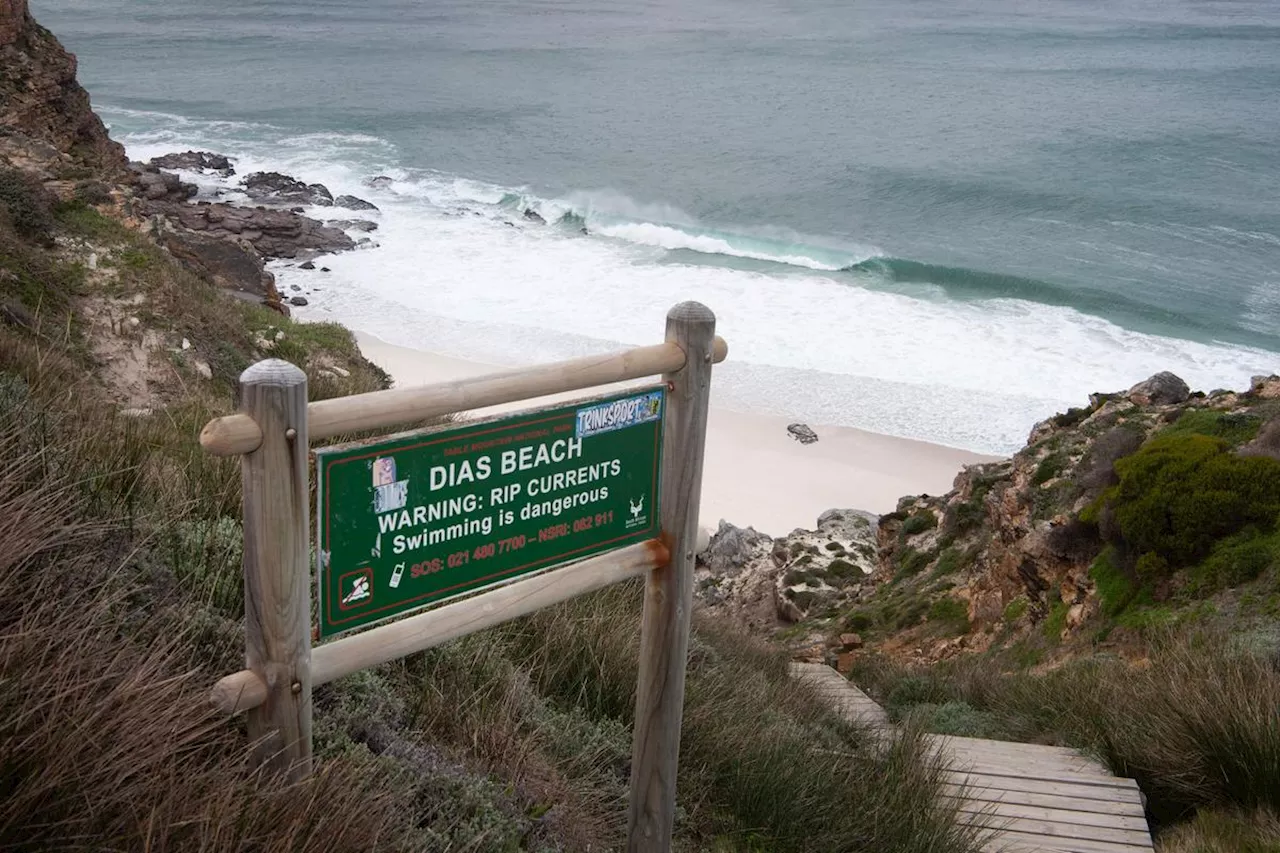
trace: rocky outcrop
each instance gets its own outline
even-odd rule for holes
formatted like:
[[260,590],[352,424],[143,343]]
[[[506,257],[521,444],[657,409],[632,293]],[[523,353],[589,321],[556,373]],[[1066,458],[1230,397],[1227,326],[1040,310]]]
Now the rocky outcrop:
[[340,229],[328,227],[316,220],[288,211],[258,207],[243,207],[222,203],[203,202],[196,204],[158,202],[144,208],[148,215],[166,220],[170,228],[179,227],[209,237],[249,244],[263,258],[307,258],[326,253],[348,250],[355,247],[355,242]]
[[1166,371],[1156,374],[1131,388],[1127,394],[1128,399],[1135,404],[1141,406],[1177,404],[1186,401],[1190,395],[1190,389],[1186,382],[1174,374]]
[[821,516],[814,530],[797,529],[785,537],[773,539],[751,528],[741,529],[722,521],[704,553],[699,555],[694,587],[699,601],[710,610],[724,614],[757,632],[768,633],[780,626],[813,617],[834,615],[858,599],[876,564],[875,535],[876,516],[856,510],[831,510]]
[[[9,146],[25,151],[33,159],[44,159],[55,167],[61,163],[86,167],[97,177],[122,174],[127,163],[123,148],[108,137],[105,127],[91,108],[88,94],[76,81],[77,64],[74,55],[65,50],[55,37],[31,18],[25,0],[0,0],[0,137],[8,137]],[[27,143],[46,146],[42,153]]]
[[367,220],[353,219],[355,220],[330,220],[324,223],[327,227],[345,230],[352,230],[367,233],[377,230],[378,223]]
[[235,170],[231,162],[226,156],[202,151],[187,151],[168,154],[153,158],[149,161],[150,165],[158,168],[171,169],[201,173],[210,173],[225,177],[229,177],[235,174]]
[[134,185],[143,199],[153,201],[182,202],[197,195],[198,189],[195,185],[181,181],[176,174],[161,171],[157,166],[131,162],[130,168],[133,178]]
[[334,199],[333,206],[353,210],[378,210],[377,206],[368,201],[352,195],[343,194]]
[[257,172],[244,177],[242,184],[250,198],[265,202],[286,205],[334,206],[334,200],[328,188],[321,184],[307,184],[293,177],[276,172]]
[[265,302],[280,302],[280,296],[276,290],[274,276],[265,270],[262,257],[252,247],[230,240],[181,229],[162,232],[159,236],[161,244],[187,268],[226,289],[259,297]]
[[[1280,377],[1258,377],[1248,392],[1191,393],[1184,382],[1172,374],[1160,373],[1122,393],[1092,395],[1089,407],[1074,409],[1034,425],[1027,446],[1008,460],[966,467],[956,478],[953,490],[944,496],[903,497],[895,512],[882,516],[877,533],[880,561],[877,578],[883,589],[903,598],[893,630],[914,635],[911,644],[924,659],[935,660],[963,649],[981,650],[996,641],[1011,642],[1054,615],[1053,631],[1066,639],[1101,608],[1090,566],[1104,546],[1097,527],[1079,518],[1118,479],[1114,464],[1138,450],[1153,434],[1189,415],[1187,430],[1256,429],[1256,436],[1234,450],[1241,455],[1280,455],[1280,414],[1266,395],[1280,395]],[[929,628],[931,606],[943,598],[952,600],[935,611],[962,627],[961,637]],[[900,618],[906,600],[922,602],[910,618]]]

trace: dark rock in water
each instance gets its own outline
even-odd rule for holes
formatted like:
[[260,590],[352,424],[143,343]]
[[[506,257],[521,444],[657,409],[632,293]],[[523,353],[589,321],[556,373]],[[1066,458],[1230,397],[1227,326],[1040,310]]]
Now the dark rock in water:
[[315,264],[311,261],[307,261],[302,263],[299,268],[305,270],[313,270],[316,268]]
[[539,213],[531,208],[528,208],[523,213],[523,217],[527,220],[546,225],[546,220]]
[[1190,389],[1186,382],[1172,373],[1167,371],[1156,374],[1131,388],[1127,395],[1131,402],[1140,405],[1164,405],[1181,403],[1187,400],[1190,395]]
[[365,185],[376,189],[384,189],[389,187],[395,182],[391,177],[384,175],[379,175],[368,178],[364,182]]
[[133,174],[133,184],[143,198],[148,201],[160,201],[183,202],[197,194],[198,188],[193,184],[182,182],[178,176],[172,173],[162,171],[157,167],[139,163],[131,163],[130,168]]
[[325,273],[331,272],[330,268],[321,266],[320,269],[321,272],[327,272]]
[[308,300],[302,296],[292,296],[289,300],[290,305],[299,306],[299,307],[308,305]]
[[363,232],[371,232],[377,230],[378,224],[368,220],[332,220],[326,223],[329,227],[340,228],[344,230],[353,230]]
[[322,206],[332,206],[334,202],[331,192],[322,184],[307,184],[293,177],[276,172],[257,172],[246,176],[242,182],[248,195],[255,199],[286,204],[302,204]]
[[370,202],[354,196],[344,194],[337,197],[333,202],[334,206],[355,210],[378,210],[377,206]]
[[263,299],[270,299],[276,296],[273,275],[264,270],[263,261],[257,252],[234,241],[191,231],[165,231],[160,236],[161,242],[178,261],[191,270],[206,277],[222,288],[252,294]]
[[808,444],[816,442],[820,439],[815,432],[809,427],[802,423],[793,423],[788,425],[787,430],[794,438],[804,444]]
[[290,286],[291,290],[296,292],[301,291],[301,287],[295,284]]
[[235,170],[227,156],[201,151],[187,151],[178,153],[172,153],[153,158],[148,162],[156,167],[204,173],[208,172],[227,177],[235,174]]

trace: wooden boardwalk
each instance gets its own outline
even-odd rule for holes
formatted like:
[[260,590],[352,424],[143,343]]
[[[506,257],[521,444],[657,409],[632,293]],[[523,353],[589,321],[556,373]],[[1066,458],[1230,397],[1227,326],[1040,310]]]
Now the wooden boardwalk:
[[[1068,748],[927,734],[928,749],[945,757],[949,766],[947,795],[959,799],[959,811],[991,831],[983,849],[990,852],[1027,853],[1151,853],[1153,847],[1138,786],[1133,780],[1115,777],[1096,761]],[[824,664],[792,663],[791,675],[808,685],[845,717],[890,737],[894,730],[883,709],[843,676]]]

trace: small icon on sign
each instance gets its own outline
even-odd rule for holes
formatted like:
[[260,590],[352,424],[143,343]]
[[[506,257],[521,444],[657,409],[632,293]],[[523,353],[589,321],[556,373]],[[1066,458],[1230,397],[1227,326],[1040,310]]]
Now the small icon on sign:
[[406,563],[400,563],[395,566],[388,585],[393,589],[398,588],[404,573],[406,567]]
[[365,567],[339,577],[339,596],[338,605],[340,609],[345,610],[358,606],[368,605],[373,599],[372,583],[373,579],[373,568]]
[[645,511],[645,501],[646,495],[642,494],[638,500],[629,499],[628,503],[630,512],[630,517],[625,520],[624,528],[629,530],[639,528],[647,524],[649,520]]
[[367,577],[361,576],[354,581],[351,591],[342,599],[342,604],[349,604],[361,599],[368,597],[370,593]]

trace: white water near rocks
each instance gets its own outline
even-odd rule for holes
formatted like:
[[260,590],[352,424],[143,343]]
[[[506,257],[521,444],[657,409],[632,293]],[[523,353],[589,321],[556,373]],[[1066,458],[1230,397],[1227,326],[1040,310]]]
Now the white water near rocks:
[[[502,365],[532,363],[652,342],[661,336],[666,308],[682,299],[697,299],[715,308],[721,333],[732,342],[732,359],[716,376],[720,405],[927,440],[984,452],[1007,452],[1022,445],[1032,422],[1085,401],[1090,391],[1122,389],[1159,370],[1173,370],[1195,387],[1245,387],[1251,374],[1272,371],[1275,354],[1241,346],[1206,344],[1136,332],[1072,309],[1010,299],[960,302],[925,292],[914,296],[848,285],[839,269],[875,254],[874,246],[840,250],[764,236],[740,256],[763,258],[767,247],[779,247],[768,269],[671,260],[670,247],[733,255],[714,232],[699,236],[697,220],[670,208],[646,208],[609,192],[563,199],[538,199],[518,187],[503,187],[403,167],[391,142],[363,134],[292,134],[266,125],[193,121],[174,116],[107,109],[105,115],[136,160],[194,146],[231,155],[240,173],[276,169],[377,203],[378,213],[314,207],[307,212],[321,218],[369,218],[379,223],[373,247],[323,259],[332,272],[304,271],[287,262],[273,265],[282,291],[307,295],[306,319],[333,319],[396,344]],[[202,195],[239,198],[236,178],[184,175],[202,185]],[[555,222],[567,213],[578,216],[591,234]],[[542,225],[521,216],[526,205],[540,211],[551,224]],[[384,187],[366,185],[378,173],[393,179]]]

